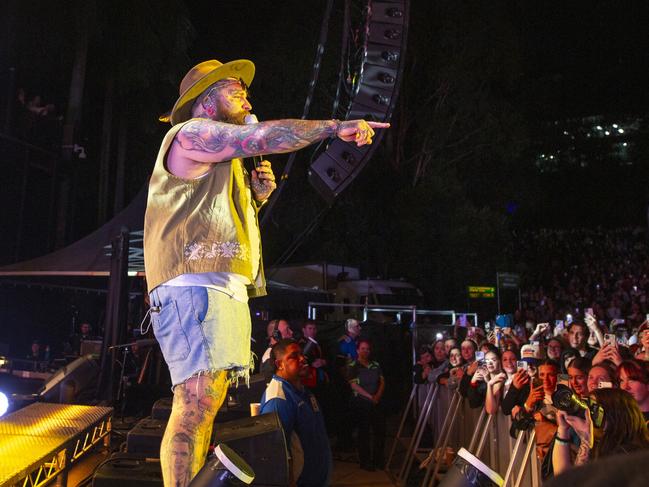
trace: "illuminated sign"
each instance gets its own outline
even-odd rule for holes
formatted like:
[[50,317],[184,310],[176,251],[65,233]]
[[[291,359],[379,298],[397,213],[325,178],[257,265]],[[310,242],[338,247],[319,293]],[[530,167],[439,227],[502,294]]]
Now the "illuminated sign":
[[487,298],[491,299],[495,298],[495,287],[491,286],[467,286],[469,298],[475,299],[480,298]]

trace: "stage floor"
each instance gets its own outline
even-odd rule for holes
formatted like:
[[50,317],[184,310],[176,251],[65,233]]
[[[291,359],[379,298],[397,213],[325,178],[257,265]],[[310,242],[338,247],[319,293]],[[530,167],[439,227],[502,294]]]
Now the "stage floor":
[[[331,483],[331,487],[391,487],[396,485],[385,471],[379,471],[369,472],[361,469],[357,461],[355,452],[348,452],[344,453],[334,452],[334,462]],[[89,452],[72,466],[68,474],[67,485],[73,487],[78,485],[91,476],[98,465],[110,456],[106,448],[98,446]],[[127,428],[122,429],[125,425],[116,420],[113,424],[111,443],[113,451],[117,449],[120,443],[124,441]],[[391,444],[392,438],[388,438],[387,445]],[[134,424],[135,420],[126,422]]]
[[353,463],[336,460],[334,462],[331,487],[390,487],[395,485],[385,471],[381,471],[369,472],[361,469],[357,463]]
[[[396,485],[390,479],[386,472],[382,471],[368,472],[360,469],[359,464],[336,460],[334,462],[331,487],[392,487]],[[76,486],[83,480],[92,474],[97,465],[108,458],[108,454],[104,451],[95,453],[84,458],[73,467],[68,476],[68,486]]]

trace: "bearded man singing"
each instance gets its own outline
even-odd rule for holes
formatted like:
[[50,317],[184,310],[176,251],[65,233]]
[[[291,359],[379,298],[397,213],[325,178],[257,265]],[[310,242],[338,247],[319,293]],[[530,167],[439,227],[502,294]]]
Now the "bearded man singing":
[[[254,64],[246,59],[224,63],[211,59],[194,66],[180,83],[180,95],[170,114],[171,128],[163,139],[150,180],[144,232],[145,267],[150,294],[153,329],[171,373],[174,395],[172,411],[161,446],[161,463],[165,486],[183,487],[194,477],[204,462],[209,444],[214,418],[224,399],[230,381],[247,377],[252,366],[250,350],[251,323],[247,298],[266,295],[257,213],[276,187],[270,161],[263,160],[248,174],[241,158],[292,152],[324,139],[334,137],[362,146],[371,143],[375,128],[387,128],[390,124],[351,120],[281,120],[243,124],[251,109],[247,91],[254,77]],[[192,462],[175,462],[174,440],[179,432],[190,438],[188,457]]]

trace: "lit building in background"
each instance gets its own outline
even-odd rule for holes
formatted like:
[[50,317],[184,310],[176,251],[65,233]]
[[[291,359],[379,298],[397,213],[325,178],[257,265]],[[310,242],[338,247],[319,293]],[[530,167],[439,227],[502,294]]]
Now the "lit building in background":
[[535,149],[535,165],[540,172],[545,173],[574,168],[585,168],[603,164],[615,164],[620,166],[633,165],[637,160],[637,143],[641,137],[646,137],[648,131],[644,119],[637,117],[623,117],[611,118],[601,115],[589,117],[556,121],[546,124],[539,137]]

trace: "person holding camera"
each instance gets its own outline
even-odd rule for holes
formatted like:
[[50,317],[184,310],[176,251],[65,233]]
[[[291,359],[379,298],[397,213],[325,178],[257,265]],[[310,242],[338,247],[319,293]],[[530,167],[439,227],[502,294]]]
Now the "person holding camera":
[[526,413],[531,414],[535,421],[537,452],[538,457],[542,461],[546,455],[553,440],[557,428],[556,421],[556,409],[552,403],[552,395],[556,389],[559,370],[559,365],[550,359],[546,359],[538,366],[538,378],[534,379],[531,384],[528,396],[523,406]]
[[[603,420],[600,428],[595,428],[589,407],[584,408],[583,418],[559,409],[557,413],[557,431],[552,456],[552,462],[555,475],[559,475],[574,465],[582,465],[592,460],[596,460],[605,456],[624,453],[628,454],[636,450],[649,449],[649,432],[641,411],[633,397],[628,392],[618,389],[605,388],[596,390],[591,393],[591,398],[603,411]],[[573,462],[572,444],[572,432],[578,437],[579,446]]]
[[555,361],[545,359],[538,366],[538,376],[531,378],[524,369],[519,370],[513,379],[511,388],[503,400],[502,407],[504,414],[514,416],[516,421],[522,421],[526,423],[528,419],[533,419],[536,433],[537,455],[540,461],[544,459],[553,440],[556,430],[556,409],[552,403],[552,395],[556,389],[559,366]]

